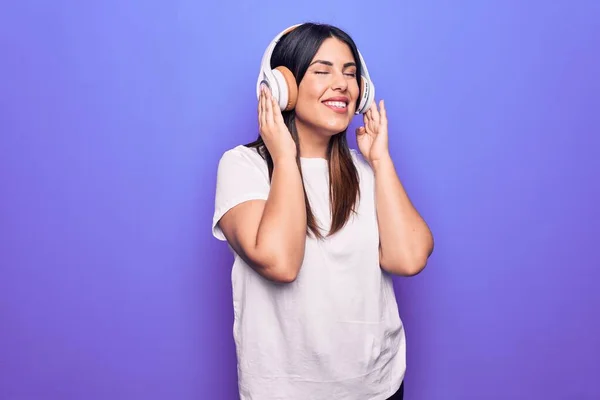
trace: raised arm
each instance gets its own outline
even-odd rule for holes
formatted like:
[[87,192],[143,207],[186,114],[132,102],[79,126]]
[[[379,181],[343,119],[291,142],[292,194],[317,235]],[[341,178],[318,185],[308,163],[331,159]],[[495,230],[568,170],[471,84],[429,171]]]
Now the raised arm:
[[426,265],[427,261],[433,250],[434,243],[430,229],[412,204],[397,174],[388,149],[388,142],[387,115],[383,101],[380,101],[380,112],[374,103],[364,117],[364,127],[357,128],[357,142],[361,152],[370,164],[374,172],[376,205],[380,242],[380,262],[381,268],[393,274],[408,276],[418,274]]
[[376,206],[380,240],[380,264],[383,269],[391,273],[398,275],[410,276],[418,273],[426,266],[428,258],[433,250],[433,240],[432,235],[427,225],[411,202],[397,175],[391,157],[386,157],[374,162]]
[[267,200],[251,200],[237,205],[224,214],[219,223],[225,237],[234,250],[252,267],[265,278],[276,282],[287,283],[295,280],[300,269],[304,255],[307,223],[305,201],[302,180],[296,161],[296,146],[283,120],[279,107],[267,91],[263,90],[259,103],[259,122],[261,135],[273,160],[274,167],[269,194]]

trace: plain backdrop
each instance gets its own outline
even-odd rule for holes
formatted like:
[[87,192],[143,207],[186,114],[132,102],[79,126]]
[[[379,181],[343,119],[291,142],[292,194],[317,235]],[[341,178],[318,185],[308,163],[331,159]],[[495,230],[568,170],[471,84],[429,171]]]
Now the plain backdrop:
[[[233,344],[230,270],[232,257],[225,245],[210,236],[217,162],[224,151],[257,136],[255,82],[262,53],[273,36],[285,27],[303,21],[330,22],[351,33],[363,53],[377,88],[377,99],[385,98],[390,122],[391,151],[403,183],[435,235],[436,249],[425,272],[413,278],[395,279],[397,297],[408,340],[407,400],[600,399],[597,381],[600,346],[600,262],[595,252],[600,234],[600,3],[594,0],[518,1],[322,1],[286,2],[265,1],[26,1],[3,2],[0,16],[0,399],[125,399],[232,400],[237,398],[235,349]],[[361,121],[357,117],[348,132],[354,147],[353,130]]]

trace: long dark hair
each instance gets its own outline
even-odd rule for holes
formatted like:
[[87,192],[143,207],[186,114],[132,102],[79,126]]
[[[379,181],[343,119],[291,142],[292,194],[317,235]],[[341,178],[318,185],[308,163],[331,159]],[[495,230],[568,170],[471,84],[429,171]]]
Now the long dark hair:
[[[304,23],[283,37],[274,49],[271,61],[271,68],[285,66],[293,73],[298,86],[302,80],[312,60],[323,42],[330,37],[336,38],[347,44],[350,48],[357,66],[357,82],[360,88],[360,78],[361,74],[358,50],[352,38],[339,28],[326,24]],[[355,210],[355,206],[360,194],[358,173],[353,161],[346,137],[346,130],[331,137],[327,151],[327,158],[329,167],[330,189],[331,226],[328,235],[332,235],[342,228]],[[295,122],[296,115],[294,110],[282,112],[283,118],[297,147],[297,163],[302,177],[302,171],[300,159],[300,144]],[[262,139],[259,135],[256,141],[245,145],[249,147],[256,148],[261,156],[266,160],[268,167],[270,180],[273,172],[273,161]],[[307,219],[307,233],[311,233],[318,238],[324,238],[320,232],[310,206],[308,198],[304,189]]]

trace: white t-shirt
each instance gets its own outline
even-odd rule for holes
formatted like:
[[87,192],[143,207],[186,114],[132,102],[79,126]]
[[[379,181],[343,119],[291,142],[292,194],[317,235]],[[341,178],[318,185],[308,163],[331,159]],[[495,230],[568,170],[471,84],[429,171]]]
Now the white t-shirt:
[[[238,379],[241,400],[385,400],[398,390],[405,374],[405,335],[399,315],[391,278],[379,265],[379,240],[374,197],[374,175],[370,167],[356,151],[352,149],[352,156],[359,173],[361,195],[357,215],[353,215],[342,230],[324,240],[307,237],[304,260],[296,280],[287,284],[274,283],[262,277],[250,267],[234,252],[232,275],[234,318],[234,334],[238,363]],[[228,210],[243,202],[254,199],[267,199],[270,186],[266,162],[254,148],[239,146],[224,153],[218,166],[213,235],[220,240],[226,240],[217,223]],[[330,228],[328,160],[302,158],[301,163],[308,198],[319,227]]]

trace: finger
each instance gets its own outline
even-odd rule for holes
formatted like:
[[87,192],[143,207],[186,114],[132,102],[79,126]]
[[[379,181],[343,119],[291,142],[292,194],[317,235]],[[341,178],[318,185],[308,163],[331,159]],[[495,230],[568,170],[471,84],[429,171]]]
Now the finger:
[[268,118],[267,111],[267,89],[268,88],[264,87],[263,88],[261,96],[261,101],[262,123],[263,129],[267,124],[268,123],[267,116]]
[[261,84],[259,91],[259,93],[257,105],[257,112],[260,116],[261,110],[261,103],[263,91],[262,86]]
[[369,118],[371,123],[374,123],[376,119],[376,114],[377,110],[375,105],[373,104],[372,104],[369,110]]
[[259,126],[262,126],[262,86],[261,88],[258,99],[257,110]]
[[376,125],[375,124],[372,111],[370,109],[367,114],[367,119],[365,125],[366,130],[367,130],[372,133],[375,132]]
[[387,112],[385,108],[384,100],[381,100],[380,103],[380,118],[382,123],[387,123]]
[[265,119],[267,124],[272,123],[273,121],[273,116],[272,97],[269,91],[266,91],[265,102]]
[[259,104],[258,108],[259,114],[259,123],[260,127],[264,126],[265,121],[264,116],[265,118],[264,107],[264,89],[262,86],[259,98]]
[[277,101],[274,97],[271,97],[272,101],[273,117],[274,122],[278,123],[283,122],[283,119],[281,111],[279,105]]
[[378,126],[380,122],[380,115],[377,109],[377,103],[375,102],[373,102],[371,109],[372,119],[375,126]]
[[366,132],[365,127],[363,126],[356,128],[356,135],[359,136],[364,135]]

